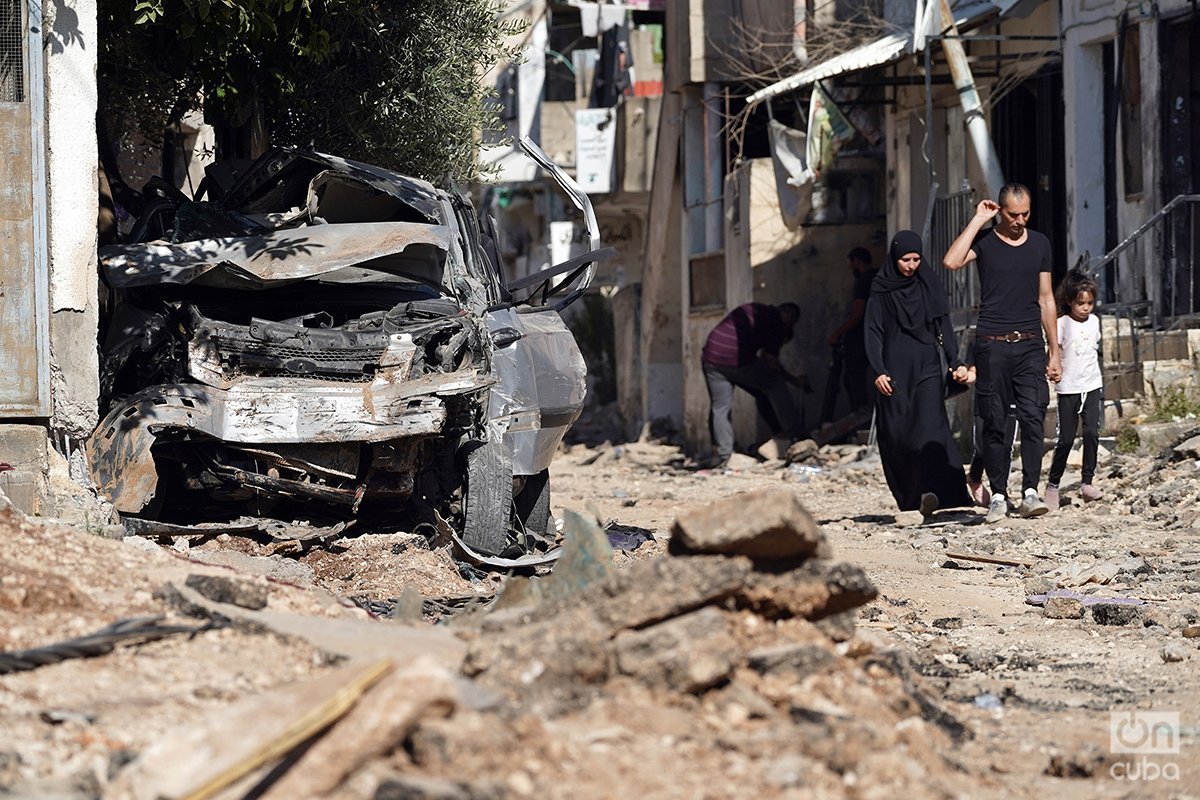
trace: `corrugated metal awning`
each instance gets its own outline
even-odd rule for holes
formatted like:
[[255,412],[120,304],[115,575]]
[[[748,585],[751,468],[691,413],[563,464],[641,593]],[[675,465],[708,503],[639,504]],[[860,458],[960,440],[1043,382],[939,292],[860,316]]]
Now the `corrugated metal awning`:
[[[780,95],[803,88],[824,79],[882,66],[898,60],[907,53],[920,52],[913,49],[913,32],[910,27],[887,35],[802,70],[754,93],[747,98],[747,105],[753,106]],[[963,4],[953,10],[956,23],[961,26],[973,23],[998,12],[1003,13],[1016,4],[1019,0],[975,0]]]

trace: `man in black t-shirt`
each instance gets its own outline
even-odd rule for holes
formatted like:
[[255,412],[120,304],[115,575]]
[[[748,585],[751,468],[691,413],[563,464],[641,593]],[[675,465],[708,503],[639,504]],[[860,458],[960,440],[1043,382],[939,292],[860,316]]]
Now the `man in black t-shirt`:
[[[1012,404],[1021,428],[1022,498],[1018,511],[1022,517],[1038,516],[1049,510],[1037,494],[1043,450],[1043,426],[1050,395],[1046,380],[1058,381],[1062,373],[1057,337],[1056,307],[1051,283],[1051,249],[1047,237],[1027,228],[1032,193],[1022,184],[1008,184],[1001,189],[997,203],[982,199],[972,220],[949,248],[942,263],[949,270],[961,269],[973,261],[977,262],[982,291],[975,346],[977,376],[976,398],[984,428],[984,461],[992,493],[986,521],[996,523],[1007,515],[1007,460],[1004,437],[1005,417]],[[999,213],[999,220],[992,229],[980,232]]]
[[828,344],[832,347],[843,347],[843,368],[842,381],[850,401],[851,411],[866,407],[868,402],[867,365],[863,325],[866,303],[870,295],[871,284],[876,274],[871,265],[871,254],[863,247],[856,247],[847,254],[848,264],[854,275],[852,307],[849,314],[839,327],[828,337]]

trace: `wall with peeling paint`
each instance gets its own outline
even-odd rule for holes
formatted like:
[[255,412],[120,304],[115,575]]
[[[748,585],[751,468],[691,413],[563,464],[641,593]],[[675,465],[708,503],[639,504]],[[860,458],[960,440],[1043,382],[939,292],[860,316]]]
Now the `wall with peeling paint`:
[[96,131],[96,61],[98,48],[95,0],[55,0],[44,5],[45,25],[48,215],[48,241],[50,272],[52,396],[51,427],[77,440],[87,437],[97,422],[96,400],[98,395],[96,228],[98,207]]

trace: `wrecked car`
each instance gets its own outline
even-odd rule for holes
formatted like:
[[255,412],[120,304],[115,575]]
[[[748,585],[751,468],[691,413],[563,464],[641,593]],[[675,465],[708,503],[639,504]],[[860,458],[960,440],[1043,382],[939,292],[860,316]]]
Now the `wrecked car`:
[[545,536],[550,523],[548,466],[560,442],[583,408],[586,376],[581,352],[558,312],[586,290],[600,258],[598,230],[588,198],[533,143],[523,142],[527,154],[555,177],[587,221],[592,252],[507,286],[494,244],[495,231],[461,195],[368,165],[298,149],[272,149],[239,174],[212,168],[193,199],[160,182],[147,188],[140,216],[125,243],[101,248],[99,264],[110,294],[101,355],[101,422],[86,446],[94,483],[122,515],[172,523],[249,516],[351,519],[408,507],[456,516],[466,544],[482,553],[500,554],[529,534]]

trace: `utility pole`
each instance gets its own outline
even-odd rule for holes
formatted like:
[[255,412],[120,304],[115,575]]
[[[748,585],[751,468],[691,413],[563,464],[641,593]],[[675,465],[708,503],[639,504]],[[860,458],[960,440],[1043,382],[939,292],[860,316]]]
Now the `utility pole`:
[[990,135],[986,118],[965,53],[964,48],[948,0],[939,0],[943,33],[941,41],[954,84],[958,92],[970,141],[984,174],[986,185],[986,196],[994,200],[1004,182],[1004,177],[993,141]]

